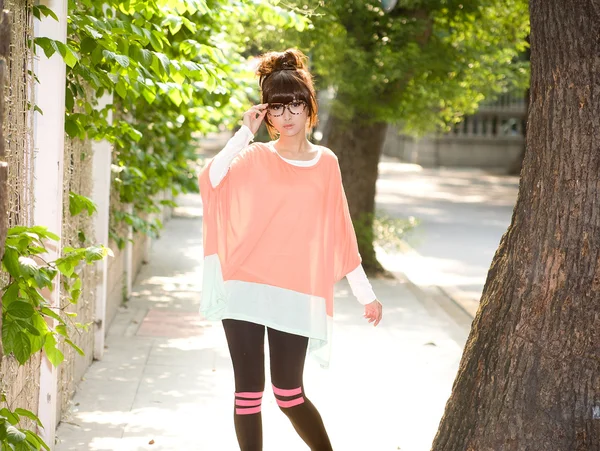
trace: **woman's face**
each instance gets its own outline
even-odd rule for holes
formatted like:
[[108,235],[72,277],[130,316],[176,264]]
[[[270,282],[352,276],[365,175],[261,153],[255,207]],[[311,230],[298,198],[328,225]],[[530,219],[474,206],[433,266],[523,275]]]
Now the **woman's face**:
[[308,119],[308,107],[304,101],[294,101],[286,104],[280,103],[269,103],[268,110],[269,119],[274,128],[279,132],[280,136],[293,136],[299,133],[305,133],[306,129],[306,123]]

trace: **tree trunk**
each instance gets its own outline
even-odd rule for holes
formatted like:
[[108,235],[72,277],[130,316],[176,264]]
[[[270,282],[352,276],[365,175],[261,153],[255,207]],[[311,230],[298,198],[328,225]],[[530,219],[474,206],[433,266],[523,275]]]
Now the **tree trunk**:
[[[3,134],[4,114],[4,98],[5,92],[4,85],[7,72],[7,62],[9,54],[10,36],[10,25],[8,12],[3,11],[3,0],[0,0],[0,256],[4,256],[4,249],[7,230],[8,188],[7,184],[8,172],[8,166],[5,160],[5,146]],[[0,362],[2,359],[2,346],[0,346]],[[2,327],[2,318],[0,314],[0,331]],[[2,304],[0,298],[0,311]]]
[[373,220],[375,209],[376,182],[378,177],[378,165],[384,142],[387,129],[387,123],[361,124],[360,120],[356,118],[348,122],[336,116],[332,109],[325,128],[323,144],[335,152],[339,159],[344,187],[348,201],[350,212],[354,223],[363,265],[366,273],[372,276],[387,274],[376,258],[373,243]]
[[600,26],[600,0],[568,2],[553,0],[531,0],[532,78],[526,152],[518,200],[509,229],[503,237],[490,269],[482,298],[433,447],[433,451],[506,451],[515,450],[548,451],[600,451],[600,76],[600,41],[597,34]]

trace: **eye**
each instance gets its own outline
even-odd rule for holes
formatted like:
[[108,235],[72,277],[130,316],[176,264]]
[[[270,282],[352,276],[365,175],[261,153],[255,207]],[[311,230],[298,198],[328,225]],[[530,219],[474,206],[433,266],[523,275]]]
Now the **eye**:
[[302,102],[298,101],[294,102],[292,102],[291,105],[293,107],[298,107],[302,105]]

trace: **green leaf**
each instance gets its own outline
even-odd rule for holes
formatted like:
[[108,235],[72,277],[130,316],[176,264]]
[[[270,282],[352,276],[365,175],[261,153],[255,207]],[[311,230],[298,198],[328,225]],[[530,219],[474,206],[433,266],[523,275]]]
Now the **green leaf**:
[[[27,441],[33,446],[36,451],[42,448],[43,447],[46,451],[51,451],[49,446],[43,441],[43,439],[33,432],[26,429],[25,433],[27,437]],[[39,426],[43,427],[40,421]]]
[[170,69],[171,62],[167,55],[163,53],[156,52],[155,55],[158,59],[160,62],[162,67],[166,73],[169,73]]
[[90,263],[94,261],[102,260],[106,255],[107,254],[106,249],[104,246],[100,245],[96,246],[93,246],[86,249],[85,257],[87,262]]
[[[5,418],[1,417],[0,418],[0,443],[5,443],[6,439],[7,432],[7,428],[8,424]],[[2,447],[0,451],[4,451],[4,447]]]
[[49,308],[47,307],[42,307],[40,311],[41,314],[49,317],[54,319],[60,323],[65,325],[65,321],[55,312]]
[[88,36],[83,39],[80,45],[81,52],[85,54],[90,54],[95,50],[98,45],[97,41],[94,39]]
[[150,104],[151,104],[155,101],[156,97],[156,94],[154,90],[147,89],[143,89],[142,91],[142,95],[146,101]]
[[4,416],[9,422],[10,424],[15,425],[20,421],[19,416],[15,414],[6,408],[2,408],[1,410],[0,408],[0,415]]
[[23,365],[28,361],[31,356],[31,344],[28,336],[24,332],[20,331],[16,335],[14,344],[13,353],[19,363]]
[[4,255],[2,259],[3,264],[6,269],[12,276],[16,278],[20,276],[21,274],[20,266],[18,260],[19,256],[17,252],[13,249],[6,246]]
[[41,237],[50,239],[54,241],[59,241],[60,239],[57,235],[53,233],[48,231],[47,227],[43,226],[34,226],[28,229],[30,230],[30,231],[37,234]]
[[24,275],[31,277],[35,275],[38,270],[38,266],[35,260],[32,259],[32,258],[21,255],[18,259],[19,264],[20,268],[20,272]]
[[8,354],[12,353],[16,342],[16,337],[21,328],[15,322],[7,318],[3,318],[2,329],[2,343],[4,354]]
[[36,336],[41,336],[41,334],[39,330],[31,324],[28,322],[24,320],[15,320],[16,325],[17,324],[23,329],[27,330],[31,335]]
[[69,208],[71,216],[75,216],[79,214],[85,210],[88,214],[90,216],[97,211],[96,206],[92,199],[85,196],[70,192],[69,195]]
[[54,53],[60,53],[55,40],[45,37],[35,37],[34,40],[34,44],[42,48],[47,58],[51,58]]
[[115,61],[124,68],[126,68],[130,66],[130,60],[127,56],[123,55],[115,55]]
[[58,17],[51,9],[44,5],[34,5],[33,8],[33,12],[35,17],[39,20],[41,20],[41,15],[52,17],[54,20],[59,21]]
[[55,331],[65,337],[68,337],[68,332],[66,326],[67,325],[61,324],[57,326],[56,325]]
[[115,90],[120,97],[124,99],[126,99],[128,95],[128,88],[124,80],[123,79],[119,79],[119,80],[115,87]]
[[31,304],[21,301],[13,301],[8,307],[6,311],[9,314],[17,318],[31,318],[34,314],[34,310]]
[[[132,127],[131,127],[127,130],[127,134],[136,142],[139,142],[142,138],[143,137],[142,133],[138,130]],[[146,177],[142,175],[143,179],[144,178]]]
[[52,280],[54,276],[51,271],[49,271],[44,268],[36,271],[33,274],[35,282],[40,289],[45,288],[52,290],[53,286]]
[[57,343],[55,337],[51,332],[46,335],[46,338],[44,344],[44,351],[49,361],[56,367],[64,360],[64,356],[62,352],[56,347]]
[[72,303],[75,304],[77,303],[79,299],[81,294],[81,290],[72,290],[71,293],[71,298],[68,300]]
[[26,435],[14,426],[8,426],[6,429],[6,439],[8,443],[15,444],[22,442],[26,439]]
[[70,260],[66,259],[64,259],[56,262],[57,266],[57,267],[62,274],[70,278],[74,271],[74,267]]
[[14,301],[18,298],[19,290],[19,286],[17,282],[12,282],[6,289],[2,295],[2,299],[3,307],[6,308]]
[[139,57],[138,62],[145,66],[150,66],[152,62],[152,57],[153,59],[152,52],[149,50],[143,48],[139,50],[138,57]]
[[169,91],[168,95],[172,102],[177,106],[179,106],[182,102],[183,101],[181,93],[178,89],[173,89]]
[[68,116],[65,120],[65,130],[68,135],[72,138],[76,138],[79,135],[80,131],[80,127],[77,121],[69,117]]
[[74,105],[75,100],[74,99],[73,92],[68,87],[66,90],[66,96],[65,105],[66,109],[70,112],[73,111]]
[[29,336],[31,344],[32,350],[32,354],[38,352],[42,349],[45,339],[46,334],[50,331],[48,325],[42,316],[36,314],[32,319],[33,326],[40,333],[37,335],[33,334]]
[[158,38],[155,32],[151,32],[149,37],[152,47],[157,51],[162,51],[163,49],[163,45],[162,41]]
[[73,50],[66,44],[60,41],[55,40],[57,41],[53,41],[52,47],[58,50],[66,64],[71,68],[75,66],[78,62],[79,58]]
[[76,352],[82,356],[85,356],[85,354],[83,350],[72,342],[70,339],[66,338],[65,337],[65,342],[69,344]]
[[30,419],[35,422],[38,426],[42,427],[43,426],[39,418],[32,412],[28,410],[21,408],[16,408],[14,412],[19,415]]

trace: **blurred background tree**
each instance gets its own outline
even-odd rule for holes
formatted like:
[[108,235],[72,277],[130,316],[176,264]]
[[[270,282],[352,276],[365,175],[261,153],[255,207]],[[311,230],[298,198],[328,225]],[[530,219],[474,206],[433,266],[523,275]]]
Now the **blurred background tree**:
[[388,14],[377,0],[289,0],[280,4],[299,14],[305,14],[312,22],[304,29],[285,29],[255,25],[255,39],[251,44],[256,51],[282,50],[294,45],[308,54],[318,89],[331,89],[336,93],[324,129],[322,142],[338,155],[352,215],[356,227],[364,267],[371,276],[384,270],[376,259],[373,243],[373,225],[378,165],[389,123],[401,127],[405,132],[418,135],[437,130],[448,130],[465,115],[473,113],[481,102],[516,87],[524,90],[528,83],[528,64],[521,56],[527,47],[526,39],[529,29],[528,9],[526,0],[400,0]]

